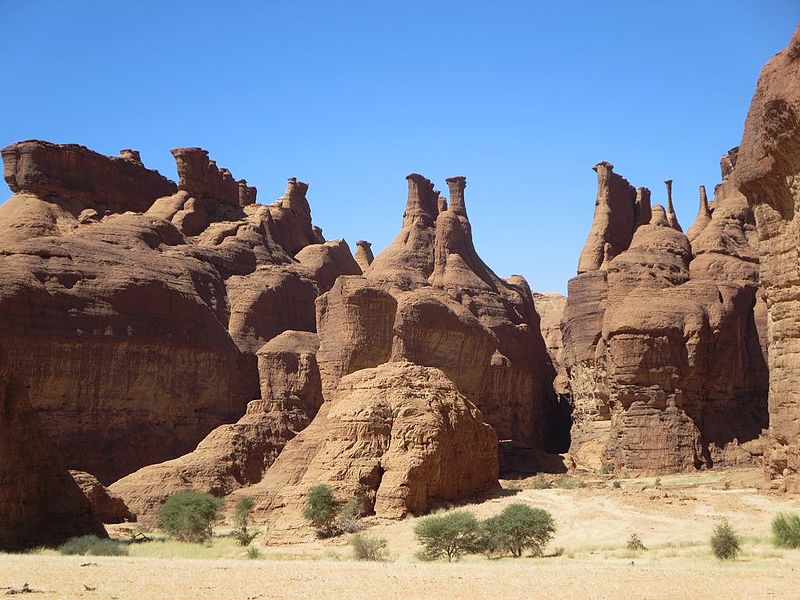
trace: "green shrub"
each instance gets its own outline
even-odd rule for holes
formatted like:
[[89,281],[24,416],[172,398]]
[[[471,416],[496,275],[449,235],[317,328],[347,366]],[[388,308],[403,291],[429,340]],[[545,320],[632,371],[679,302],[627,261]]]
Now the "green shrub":
[[323,484],[318,484],[311,487],[308,491],[306,505],[303,512],[303,517],[310,521],[320,537],[330,537],[336,534],[335,522],[339,505],[330,486]]
[[235,507],[235,522],[236,526],[232,533],[238,544],[242,546],[249,546],[250,544],[260,532],[256,530],[249,529],[250,517],[252,511],[255,505],[254,499],[248,495],[238,500]]
[[615,480],[612,484],[612,488],[615,489],[620,489],[622,486],[621,482],[617,480]]
[[530,489],[549,489],[552,487],[551,484],[544,475],[540,473],[531,479],[527,487]]
[[566,475],[560,475],[553,480],[553,487],[561,489],[570,489],[583,488],[587,486],[582,480]]
[[772,528],[775,545],[784,548],[800,548],[800,514],[781,513],[772,521]]
[[469,511],[457,510],[440,515],[434,515],[421,519],[414,528],[414,532],[419,543],[423,546],[423,550],[417,555],[424,560],[434,560],[444,557],[449,561],[457,560],[464,554],[478,549],[479,531],[479,522]]
[[343,504],[337,512],[335,528],[340,533],[355,533],[362,530],[364,526],[362,521],[363,503],[360,499],[355,498]]
[[601,469],[601,474],[605,475],[612,474],[614,471],[614,467],[613,465],[608,463],[603,463]]
[[501,513],[482,522],[480,529],[480,546],[487,554],[500,554],[509,553],[515,557],[521,557],[526,550],[530,550],[534,556],[541,556],[543,549],[555,533],[555,523],[553,518],[547,511],[520,503],[508,505]]
[[660,477],[655,478],[654,487],[656,489],[661,489],[662,487],[662,481]]
[[202,492],[188,490],[176,493],[166,499],[159,511],[159,522],[162,529],[170,536],[178,540],[186,542],[208,542],[213,535],[212,524],[217,518],[219,510],[223,504],[223,500]]
[[640,537],[636,533],[632,533],[628,540],[626,544],[626,549],[633,552],[646,551],[647,549],[643,543]]
[[725,520],[720,524],[716,526],[710,541],[713,553],[719,560],[732,560],[736,558],[741,550],[741,540],[729,523]]
[[58,550],[61,554],[68,555],[116,556],[123,556],[128,555],[128,547],[118,541],[107,538],[102,538],[92,535],[84,535],[86,536],[75,537],[70,539],[61,545]]
[[261,558],[261,552],[258,547],[253,546],[248,547],[246,552],[248,559],[255,560]]
[[388,556],[388,542],[386,538],[360,533],[356,533],[350,540],[350,545],[353,549],[355,558],[359,560],[374,561],[384,561]]

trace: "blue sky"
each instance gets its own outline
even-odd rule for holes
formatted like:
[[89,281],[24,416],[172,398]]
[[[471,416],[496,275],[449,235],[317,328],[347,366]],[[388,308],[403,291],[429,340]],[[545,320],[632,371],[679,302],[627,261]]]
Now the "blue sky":
[[525,274],[534,289],[564,291],[591,223],[595,191],[594,163],[606,159],[635,185],[651,187],[654,202],[664,202],[664,179],[672,178],[679,219],[686,229],[696,214],[698,185],[712,188],[719,179],[718,158],[740,140],[744,119],[762,63],[786,45],[800,18],[798,0],[633,2],[413,1],[331,2],[89,1],[0,0],[0,37],[3,41],[3,92],[0,96],[0,146],[31,137],[83,145],[110,155],[127,146],[140,150],[145,164],[175,178],[171,147],[197,145],[206,148],[218,163],[257,186],[259,202],[269,203],[282,194],[287,176],[307,181],[314,220],[329,238],[368,239],[379,252],[398,232],[406,196],[405,174],[419,171],[445,189],[444,178],[458,174],[468,177],[467,204],[479,253],[499,275]]

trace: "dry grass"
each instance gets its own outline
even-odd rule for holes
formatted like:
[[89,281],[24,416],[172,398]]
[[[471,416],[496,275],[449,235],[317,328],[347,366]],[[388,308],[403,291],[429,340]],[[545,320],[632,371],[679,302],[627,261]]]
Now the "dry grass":
[[[130,546],[130,557],[68,557],[48,551],[25,555],[0,555],[0,588],[20,587],[24,583],[44,592],[35,598],[168,598],[178,600],[188,598],[264,599],[271,598],[363,598],[367,589],[370,600],[432,598],[601,598],[794,598],[800,586],[800,550],[777,550],[771,545],[770,522],[779,511],[798,511],[798,499],[764,494],[750,487],[759,476],[755,470],[661,477],[661,489],[653,489],[654,478],[622,479],[623,489],[612,489],[607,478],[587,478],[588,487],[572,489],[526,489],[525,481],[514,482],[514,491],[464,507],[482,518],[498,513],[511,502],[525,502],[552,512],[560,529],[547,551],[564,548],[561,557],[489,560],[481,556],[469,556],[457,564],[428,564],[415,561],[414,518],[396,522],[367,519],[371,533],[388,539],[391,562],[375,564],[352,561],[346,537],[285,547],[265,547],[255,541],[262,554],[258,560],[247,560],[246,551],[228,537],[215,538],[210,546],[159,540]],[[742,558],[724,565],[712,557],[707,538],[720,518],[727,518],[744,538]],[[632,532],[637,532],[649,550],[631,552],[624,548]],[[730,489],[723,489],[723,481],[730,481]]]

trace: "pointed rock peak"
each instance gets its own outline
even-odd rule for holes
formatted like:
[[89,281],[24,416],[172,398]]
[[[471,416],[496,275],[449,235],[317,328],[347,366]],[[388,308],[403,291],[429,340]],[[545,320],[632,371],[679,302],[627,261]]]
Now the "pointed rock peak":
[[445,179],[448,186],[450,197],[449,209],[459,215],[465,217],[467,216],[465,204],[464,192],[466,185],[466,177],[460,176]]
[[430,180],[421,175],[416,173],[412,173],[405,178],[408,180],[408,200],[403,222],[405,227],[405,225],[420,218],[426,218],[433,222],[438,214],[438,194],[434,191],[433,184]]
[[674,209],[672,197],[672,186],[673,180],[665,180],[667,195],[667,206],[666,217],[670,226],[678,231],[682,232],[682,229],[678,221],[676,213]]
[[710,218],[711,214],[711,211],[709,207],[705,186],[700,184],[699,191],[700,201],[698,213],[698,218],[700,215],[704,215]]
[[705,188],[702,184],[699,189],[699,206],[697,215],[695,221],[689,229],[687,233],[690,242],[699,236],[711,220],[711,209],[709,206]]
[[649,189],[645,187],[640,187],[636,189],[635,210],[635,226],[638,227],[649,223],[652,217],[651,200],[651,193]]
[[657,204],[652,207],[652,216],[649,224],[654,226],[663,227],[672,227],[668,220],[666,211],[662,205]]

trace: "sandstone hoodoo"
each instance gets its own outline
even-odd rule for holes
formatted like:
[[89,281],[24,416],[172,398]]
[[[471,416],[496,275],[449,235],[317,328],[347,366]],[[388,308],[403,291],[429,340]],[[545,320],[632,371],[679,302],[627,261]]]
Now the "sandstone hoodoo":
[[747,118],[739,151],[727,156],[722,168],[731,170],[737,187],[747,198],[754,211],[759,236],[760,280],[765,291],[769,310],[769,451],[766,464],[768,474],[776,486],[793,491],[800,491],[800,364],[796,358],[800,349],[798,302],[800,296],[797,230],[800,174],[800,28],[797,28],[787,48],[771,59],[762,70]]
[[[179,186],[144,166],[137,152],[124,150],[121,157],[107,157],[78,146],[29,141],[4,148],[5,178],[15,194],[0,207],[0,342],[6,348],[10,369],[28,390],[45,432],[54,440],[67,467],[92,473],[106,484],[139,468],[187,453],[215,427],[241,418],[249,401],[259,398],[257,349],[284,330],[315,330],[315,296],[331,284],[337,273],[361,272],[344,243],[325,244],[312,225],[305,185],[292,179],[285,195],[272,205],[253,204],[256,191],[215,166],[203,149],[176,149],[180,181]],[[307,250],[300,261],[293,255],[314,244],[317,251]]]
[[767,371],[755,315],[758,286],[757,237],[752,213],[744,197],[732,187],[729,172],[717,188],[713,213],[702,196],[699,216],[692,228],[692,241],[682,233],[671,205],[671,180],[667,181],[668,210],[654,205],[649,224],[637,223],[625,248],[607,242],[602,261],[598,248],[613,230],[628,233],[634,207],[623,185],[615,197],[601,169],[598,179],[598,206],[588,245],[596,259],[579,263],[579,275],[570,281],[567,305],[563,316],[564,356],[574,406],[571,455],[575,464],[599,469],[604,463],[632,471],[669,472],[722,464],[756,461],[762,446],[756,441],[768,424],[765,403]]

